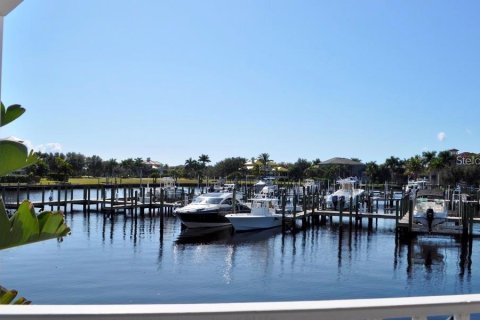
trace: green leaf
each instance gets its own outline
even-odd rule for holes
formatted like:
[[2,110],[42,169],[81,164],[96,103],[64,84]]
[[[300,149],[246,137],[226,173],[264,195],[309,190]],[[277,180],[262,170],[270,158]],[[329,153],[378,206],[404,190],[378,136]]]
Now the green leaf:
[[16,104],[9,106],[5,111],[5,107],[3,103],[0,103],[0,127],[4,126],[9,123],[13,121],[19,117],[26,111],[25,108],[21,107],[20,105]]
[[11,238],[14,244],[22,244],[36,241],[38,237],[39,233],[39,222],[35,214],[33,206],[29,201],[23,201],[19,208],[17,212],[12,216],[11,221]]
[[31,151],[29,154],[27,147],[22,143],[16,141],[8,140],[0,140],[0,176],[4,176],[12,172],[33,164],[38,161],[38,156]]
[[2,212],[3,202],[0,201],[0,233],[0,250],[3,249],[49,239],[53,239],[65,236],[69,234],[71,230],[64,222],[64,215],[60,212],[42,212],[38,217],[35,213],[32,203],[28,201],[23,202],[13,216],[9,219],[5,219],[6,213]]
[[[8,290],[0,286],[0,305],[5,304],[10,304],[14,300],[18,293],[16,290]],[[22,297],[21,297],[16,300],[13,304],[18,305],[27,305],[32,303],[28,300]]]
[[6,243],[8,240],[10,236],[10,221],[6,212],[5,206],[2,198],[0,195],[0,244],[2,243]]
[[39,240],[44,240],[53,238],[66,236],[71,230],[64,224],[64,215],[59,212],[44,212],[38,216],[40,228]]
[[0,304],[9,304],[14,300],[18,293],[17,291],[13,290],[4,290],[3,287],[1,292],[0,290]]
[[16,305],[27,305],[31,304],[31,301],[28,300],[23,297],[20,297],[20,298],[16,300],[13,304]]

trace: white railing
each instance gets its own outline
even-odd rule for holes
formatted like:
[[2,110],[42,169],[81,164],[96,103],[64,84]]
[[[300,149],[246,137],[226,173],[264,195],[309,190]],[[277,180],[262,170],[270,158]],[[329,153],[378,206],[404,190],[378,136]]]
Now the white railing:
[[413,319],[425,319],[429,316],[444,315],[446,319],[451,316],[457,320],[469,320],[472,313],[480,313],[480,294],[473,295],[433,296],[401,298],[343,300],[317,301],[279,302],[202,304],[172,304],[118,305],[41,305],[19,306],[0,306],[0,319],[4,320],[37,319],[87,319],[91,320],[110,319],[180,319],[184,320],[191,319],[199,320],[204,319],[225,319],[229,320],[246,319],[254,320],[265,319],[285,320],[290,319],[315,320],[322,319],[382,319],[398,317],[409,317]]

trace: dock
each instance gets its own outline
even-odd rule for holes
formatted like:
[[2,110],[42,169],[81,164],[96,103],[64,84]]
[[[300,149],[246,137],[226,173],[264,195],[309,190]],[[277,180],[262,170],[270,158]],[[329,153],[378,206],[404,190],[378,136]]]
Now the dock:
[[[12,197],[6,198],[6,188],[2,188],[2,197],[7,210],[16,210],[23,200],[29,200],[34,207],[42,210],[51,210],[62,211],[66,213],[74,211],[74,206],[81,206],[85,214],[89,213],[93,210],[103,213],[111,217],[118,213],[129,214],[136,217],[139,213],[142,217],[146,212],[150,216],[157,214],[172,214],[175,208],[180,206],[179,199],[168,198],[160,187],[154,186],[150,188],[140,186],[137,188],[131,186],[121,185],[84,186],[78,189],[78,186],[64,185],[59,185],[54,188],[49,186],[29,188],[17,189],[13,191],[14,195],[12,202]],[[30,190],[34,190],[41,193],[40,199],[32,200]],[[159,189],[160,191],[158,196],[146,196],[147,194],[156,195]],[[20,194],[26,195],[26,199],[21,199]],[[188,193],[182,193],[181,195],[188,198]],[[82,195],[79,199],[79,193]]]
[[[454,236],[464,235],[478,237],[480,235],[474,234],[473,225],[480,222],[478,201],[463,202],[452,207],[449,213],[448,221],[439,228],[435,228],[431,230],[413,223],[413,201],[405,194],[401,199],[364,197],[360,199],[351,199],[349,203],[341,203],[334,209],[326,207],[326,190],[318,190],[311,192],[305,189],[299,193],[288,193],[288,189],[284,189],[278,197],[285,226],[296,228],[297,222],[301,222],[302,229],[312,225],[320,225],[330,223],[337,223],[341,227],[346,224],[362,225],[363,221],[367,221],[369,229],[377,219],[395,221],[395,229],[400,235],[410,237],[427,234],[431,235]],[[93,210],[111,218],[118,214],[134,217],[147,215],[151,216],[172,214],[176,208],[189,202],[193,197],[193,189],[188,188],[185,192],[181,187],[181,197],[174,199],[168,198],[164,189],[156,185],[150,187],[125,185],[97,185],[87,186],[58,185],[54,186],[26,186],[8,187],[9,197],[5,198],[6,188],[2,186],[2,197],[8,210],[15,210],[24,199],[29,199],[34,207],[42,210],[57,210],[66,213],[74,211],[74,206],[80,206],[84,214],[88,214]],[[287,196],[294,203],[293,210],[286,211]],[[251,198],[251,190],[245,189],[244,195]],[[32,189],[37,193],[35,199],[30,199]],[[300,211],[296,210],[295,205]]]

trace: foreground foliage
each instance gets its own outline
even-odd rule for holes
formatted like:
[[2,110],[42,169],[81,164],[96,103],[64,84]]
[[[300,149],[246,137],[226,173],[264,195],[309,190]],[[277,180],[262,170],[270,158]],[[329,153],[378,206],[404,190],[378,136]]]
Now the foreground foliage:
[[31,303],[32,302],[28,300],[23,297],[21,297],[15,300],[16,296],[17,298],[18,292],[15,290],[9,290],[1,286],[0,287],[0,305],[3,304],[27,305]]
[[[60,212],[43,212],[37,216],[32,203],[25,200],[11,217],[7,213],[4,202],[0,195],[0,250],[13,247],[40,241],[62,237],[68,234],[70,230],[64,222],[64,215]],[[5,176],[19,170],[34,164],[38,161],[38,157],[31,150],[29,153],[27,147],[20,141],[13,139],[0,139],[0,177]],[[22,115],[26,110],[19,105],[12,105],[7,108],[0,102],[0,127],[7,125]],[[0,304],[28,304],[31,303],[24,298],[15,299],[18,291],[6,289],[0,286]]]

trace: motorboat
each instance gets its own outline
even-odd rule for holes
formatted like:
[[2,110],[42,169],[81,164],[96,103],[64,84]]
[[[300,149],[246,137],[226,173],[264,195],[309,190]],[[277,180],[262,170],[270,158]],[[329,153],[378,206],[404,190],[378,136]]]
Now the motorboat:
[[220,180],[219,182],[213,185],[211,185],[207,188],[208,192],[213,193],[231,193],[235,192],[236,194],[236,199],[243,199],[243,194],[240,190],[239,192],[237,186],[235,183],[225,183],[224,180]]
[[415,198],[415,203],[413,215],[413,222],[424,226],[428,228],[430,232],[436,226],[445,222],[446,222],[448,214],[448,207],[447,202],[444,197],[444,192],[441,190],[419,190]]
[[[307,192],[314,193],[320,190],[320,182],[313,179],[308,178],[303,181],[302,190],[304,186]],[[303,189],[302,192],[303,194]]]
[[[164,177],[160,179],[160,185],[164,190],[164,194],[165,198],[170,199],[179,199],[182,197],[183,193],[183,189],[177,187],[175,179],[171,177]],[[158,198],[159,194],[158,195],[156,194]],[[157,191],[158,193],[161,191]]]
[[278,199],[274,198],[254,198],[250,200],[251,202],[251,209],[250,213],[236,214],[228,214],[225,216],[231,223],[236,231],[246,231],[262,229],[268,229],[280,226],[282,223],[282,214],[277,213],[278,207]]
[[226,214],[235,213],[246,213],[251,212],[249,208],[239,200],[236,199],[233,192],[213,192],[203,194],[193,199],[191,203],[183,207],[177,209],[174,213],[187,228],[217,227],[230,225],[230,221],[225,216]]
[[344,208],[348,208],[350,205],[350,200],[351,198],[354,204],[356,197],[360,197],[364,194],[365,190],[357,187],[358,185],[358,179],[354,177],[348,177],[350,178],[341,179],[337,180],[337,184],[339,184],[340,188],[331,194],[326,196],[326,207],[332,209],[332,208],[336,210],[341,202],[344,204]]
[[[164,199],[173,200],[180,200],[184,194],[183,188],[178,188],[176,184],[174,179],[170,177],[165,177],[160,179],[160,187],[152,188],[147,184],[146,188],[141,188],[140,193],[140,199],[145,201],[145,203],[151,202],[156,202],[160,201],[162,189],[163,189],[163,195]],[[142,189],[143,189],[146,195],[142,195]]]
[[257,197],[273,197],[277,195],[278,193],[278,186],[273,183],[274,179],[275,178],[268,177],[261,180],[259,180],[254,186],[254,192]]
[[400,191],[394,191],[392,194],[392,199],[395,200],[401,200],[404,196],[404,192]]
[[422,190],[427,188],[427,186],[429,183],[428,179],[424,178],[418,178],[420,179],[412,180],[408,180],[407,185],[404,186],[404,189],[405,193],[415,193],[419,190]]

